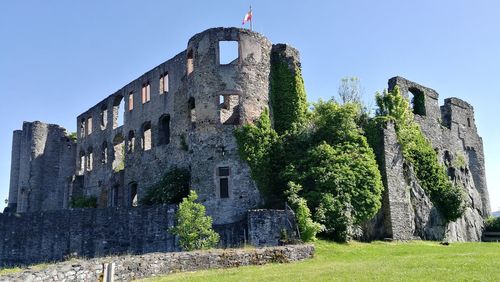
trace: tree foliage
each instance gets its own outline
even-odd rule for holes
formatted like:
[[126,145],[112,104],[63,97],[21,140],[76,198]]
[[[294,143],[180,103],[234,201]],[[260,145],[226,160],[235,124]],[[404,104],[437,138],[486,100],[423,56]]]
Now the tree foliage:
[[213,248],[218,244],[220,237],[212,228],[212,218],[206,215],[205,207],[201,204],[195,202],[198,197],[194,191],[190,191],[189,195],[183,199],[176,214],[176,226],[170,229],[171,233],[179,237],[179,244],[183,250],[188,251]]
[[190,172],[187,169],[174,167],[166,172],[161,178],[158,182],[148,188],[146,192],[145,196],[140,199],[140,203],[144,205],[149,205],[165,203],[179,203],[182,199],[188,195],[189,191]]
[[377,93],[376,100],[378,106],[376,122],[384,122],[390,120],[394,122],[399,143],[401,145],[404,158],[412,165],[419,183],[442,214],[446,220],[453,221],[459,218],[463,213],[465,209],[464,201],[465,195],[461,188],[456,186],[449,180],[444,166],[439,163],[437,154],[430,143],[421,132],[420,128],[413,118],[413,114],[409,106],[409,102],[400,92],[397,86],[393,91],[381,93]]
[[350,103],[355,104],[362,104],[361,96],[362,98],[362,90],[359,78],[357,77],[345,77],[341,79],[341,80],[338,92],[339,97],[342,104]]
[[70,207],[73,208],[97,208],[97,198],[94,196],[85,196],[84,195],[80,196],[72,197],[70,201]]

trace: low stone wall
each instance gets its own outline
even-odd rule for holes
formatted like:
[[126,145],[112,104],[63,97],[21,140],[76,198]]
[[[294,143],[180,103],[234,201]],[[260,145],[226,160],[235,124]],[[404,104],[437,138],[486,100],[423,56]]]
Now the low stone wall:
[[207,269],[237,267],[251,265],[261,265],[269,263],[287,263],[310,258],[314,255],[314,246],[307,244],[302,245],[294,245],[253,249],[232,249],[188,252],[166,253],[153,253],[145,255],[106,257],[87,260],[72,260],[52,265],[43,270],[35,271],[28,269],[18,273],[0,276],[0,281],[97,281],[102,269],[102,263],[115,263],[114,277],[116,281],[126,281],[153,276],[185,271],[191,271]]

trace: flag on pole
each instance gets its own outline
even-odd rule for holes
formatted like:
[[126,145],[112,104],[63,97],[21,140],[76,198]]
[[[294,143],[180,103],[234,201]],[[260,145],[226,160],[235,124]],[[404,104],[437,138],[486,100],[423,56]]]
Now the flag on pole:
[[246,14],[243,20],[242,25],[244,25],[248,22],[250,22],[250,26],[252,30],[252,19],[253,13],[252,15],[252,10],[251,5],[249,10]]

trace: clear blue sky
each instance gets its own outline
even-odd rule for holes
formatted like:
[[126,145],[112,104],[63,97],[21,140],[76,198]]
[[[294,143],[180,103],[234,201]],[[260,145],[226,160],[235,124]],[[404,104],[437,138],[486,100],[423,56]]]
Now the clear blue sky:
[[0,1],[0,96],[2,103],[0,118],[0,209],[8,193],[12,131],[21,128],[23,121],[39,120],[62,125],[70,131],[76,131],[76,116],[146,71],[182,51],[192,35],[211,27],[226,26],[241,26],[241,21],[250,3],[254,11],[254,29],[268,37],[274,43],[290,43],[301,51],[304,78],[309,100],[328,99],[337,92],[339,81],[344,76],[358,76],[365,90],[366,100],[372,102],[374,92],[387,88],[387,79],[398,74],[439,91],[441,101],[446,97],[455,96],[468,101],[475,107],[477,127],[484,140],[488,186],[493,210],[500,210],[500,154],[498,122],[500,118],[497,83],[500,78],[500,1],[434,0],[406,1],[246,1],[109,1],[105,0],[67,1]]

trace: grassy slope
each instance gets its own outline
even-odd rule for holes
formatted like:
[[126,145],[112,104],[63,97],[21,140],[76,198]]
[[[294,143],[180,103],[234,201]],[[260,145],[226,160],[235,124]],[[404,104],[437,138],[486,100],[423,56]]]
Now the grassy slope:
[[211,270],[192,273],[180,273],[143,281],[266,281],[324,281],[341,280],[386,281],[439,280],[462,281],[470,280],[481,281],[500,281],[500,243],[453,243],[447,247],[434,242],[387,243],[381,242],[376,242],[369,244],[354,242],[346,245],[331,243],[319,240],[316,244],[316,254],[314,259],[291,264],[274,264],[262,266],[253,266],[221,270]]

